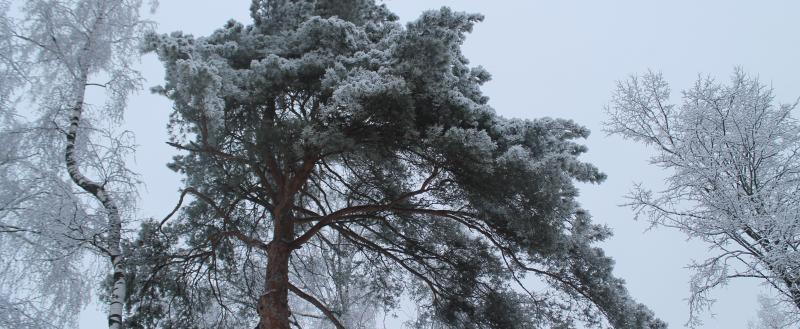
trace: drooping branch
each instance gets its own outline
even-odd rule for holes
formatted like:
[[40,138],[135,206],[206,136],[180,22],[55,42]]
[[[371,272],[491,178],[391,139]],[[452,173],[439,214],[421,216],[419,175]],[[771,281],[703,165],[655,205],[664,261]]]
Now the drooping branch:
[[[221,208],[212,198],[192,187],[188,187],[183,190],[180,195],[179,200],[174,209],[163,219],[159,223],[158,229],[161,231],[162,227],[180,208],[187,194],[191,194],[198,198],[211,207],[215,212],[215,214],[221,218],[226,226],[234,226],[229,212],[235,208],[237,202],[232,203],[227,211]],[[268,249],[268,245],[260,240],[259,239],[248,236],[237,229],[231,230],[224,230],[215,234],[215,239],[223,237],[234,237],[247,245],[266,251]]]
[[396,255],[375,243],[363,237],[349,229],[339,224],[333,224],[332,227],[342,234],[342,236],[354,244],[362,246],[378,253],[391,259],[410,273],[424,282],[428,287],[432,293],[434,304],[437,303],[441,287],[438,283],[412,268]]
[[306,293],[295,286],[289,282],[289,290],[296,295],[301,298],[307,301],[313,305],[321,311],[334,325],[338,329],[345,329],[344,325],[336,318],[336,315],[321,302],[312,296]]
[[[354,206],[344,208],[329,214],[319,219],[319,221],[301,236],[295,239],[292,243],[293,248],[298,248],[308,241],[323,228],[346,216],[362,214],[363,215],[388,210],[395,210],[397,205],[414,197],[432,191],[430,185],[433,181],[440,173],[438,166],[432,172],[422,183],[419,189],[403,193],[393,200],[384,204],[378,204]],[[407,211],[414,211],[412,208]]]

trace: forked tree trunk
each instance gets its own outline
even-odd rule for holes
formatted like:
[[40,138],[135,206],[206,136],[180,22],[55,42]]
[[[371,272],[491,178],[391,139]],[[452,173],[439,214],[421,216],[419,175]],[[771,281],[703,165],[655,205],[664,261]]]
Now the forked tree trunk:
[[290,218],[276,218],[275,224],[273,241],[269,245],[267,253],[267,263],[265,287],[265,292],[260,298],[258,302],[258,311],[260,318],[258,329],[290,329],[290,320],[291,313],[288,302],[289,282],[289,261],[292,250],[290,246],[293,236],[293,226]]

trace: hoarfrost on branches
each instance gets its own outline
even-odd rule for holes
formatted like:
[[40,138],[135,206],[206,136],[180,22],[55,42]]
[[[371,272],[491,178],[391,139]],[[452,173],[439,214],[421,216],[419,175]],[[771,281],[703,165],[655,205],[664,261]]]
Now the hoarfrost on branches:
[[[195,37],[178,32],[147,37],[147,47],[158,54],[166,69],[165,85],[155,89],[173,102],[170,145],[180,152],[169,166],[185,176],[185,186],[174,213],[161,220],[144,223],[138,241],[129,247],[134,290],[129,305],[134,315],[125,322],[129,328],[195,327],[285,329],[311,323],[339,328],[369,324],[370,319],[355,316],[371,308],[347,302],[363,295],[378,309],[391,310],[405,297],[420,305],[416,327],[459,328],[572,328],[582,323],[594,327],[663,329],[666,325],[628,294],[623,281],[613,276],[613,261],[593,244],[610,236],[607,228],[593,223],[577,202],[574,181],[600,183],[605,177],[597,168],[578,159],[587,149],[577,141],[588,136],[589,130],[569,120],[544,118],[535,120],[506,119],[496,114],[479,88],[490,78],[485,69],[471,67],[460,49],[466,35],[483,16],[443,9],[428,11],[404,27],[386,7],[371,0],[253,0],[251,7],[252,25],[231,21],[207,37]],[[520,281],[526,274],[537,278],[544,284],[536,291],[525,290]]]
[[84,212],[85,208],[57,166],[38,155],[42,152],[58,152],[38,143],[33,131],[15,123],[0,119],[0,142],[5,147],[0,157],[0,241],[0,328],[53,328],[73,326],[80,309],[89,301],[91,274],[81,265],[85,247],[97,227],[98,219]]
[[800,318],[796,312],[786,310],[787,304],[766,296],[762,295],[758,297],[760,308],[757,314],[757,320],[748,322],[748,329],[787,329],[796,328],[799,323],[800,325]]
[[630,195],[630,204],[639,216],[646,216],[653,224],[677,228],[691,237],[700,239],[710,244],[715,253],[712,257],[689,265],[696,271],[690,282],[690,326],[699,325],[698,313],[712,305],[711,290],[735,278],[759,278],[779,293],[781,302],[800,314],[800,159],[800,126],[791,113],[798,103],[775,104],[772,89],[736,68],[729,84],[722,84],[709,77],[700,77],[691,88],[683,91],[681,105],[669,103],[670,89],[661,74],[652,72],[620,82],[607,109],[610,119],[606,126],[608,132],[654,147],[657,152],[650,162],[669,171],[665,190],[654,192],[637,185]]
[[[37,319],[33,327],[73,325],[78,311],[89,298],[90,283],[98,283],[95,277],[83,275],[88,254],[110,256],[114,269],[114,287],[111,293],[109,323],[111,327],[119,327],[124,296],[124,276],[120,269],[120,243],[123,220],[131,215],[135,179],[122,160],[132,151],[132,137],[129,132],[117,130],[128,96],[141,85],[141,77],[132,67],[138,57],[140,38],[152,25],[140,19],[141,0],[33,0],[28,1],[0,1],[0,140],[8,143],[0,169],[4,183],[1,191],[4,210],[0,210],[0,224],[3,228],[0,243],[12,244],[18,247],[5,249],[0,289],[4,303],[0,309],[4,319]],[[99,106],[92,106],[91,87],[100,90]],[[23,280],[13,279],[21,273],[32,273]],[[26,325],[21,322],[10,326],[14,327]]]

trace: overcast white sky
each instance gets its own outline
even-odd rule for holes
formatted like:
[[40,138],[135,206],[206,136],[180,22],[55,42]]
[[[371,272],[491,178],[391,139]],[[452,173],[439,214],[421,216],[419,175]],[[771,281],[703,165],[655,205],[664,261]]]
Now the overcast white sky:
[[[645,232],[648,223],[634,221],[632,211],[617,206],[635,181],[657,189],[664,174],[647,163],[648,154],[643,146],[605,135],[601,130],[604,112],[616,80],[651,69],[662,71],[673,88],[673,101],[679,101],[679,90],[689,86],[700,72],[726,80],[736,65],[772,84],[779,102],[793,102],[800,94],[800,1],[675,0],[671,1],[640,0],[576,1],[386,0],[387,5],[404,21],[413,20],[424,10],[448,6],[456,10],[482,13],[487,17],[468,38],[464,50],[473,65],[482,65],[492,73],[494,79],[483,88],[493,106],[502,116],[528,118],[548,116],[574,119],[595,132],[586,142],[590,151],[584,159],[595,164],[610,177],[600,186],[583,185],[580,200],[597,222],[605,223],[614,229],[616,235],[602,245],[616,261],[616,275],[625,279],[633,297],[647,305],[673,328],[681,328],[686,320],[689,272],[683,267],[693,260],[706,258],[706,246],[670,229],[658,228]],[[126,117],[128,128],[137,134],[138,147],[136,168],[147,187],[141,192],[140,217],[163,217],[175,204],[180,178],[164,166],[175,152],[164,144],[167,138],[165,126],[171,106],[167,100],[144,91],[133,99]],[[163,33],[179,30],[199,36],[207,35],[230,19],[250,23],[248,8],[251,0],[163,0],[154,18]],[[747,321],[755,318],[757,307],[756,297],[761,289],[756,281],[737,281],[715,293],[719,300],[713,309],[715,318],[707,318],[705,328],[746,328]],[[144,58],[141,69],[147,79],[146,87],[161,84],[164,70],[152,54]],[[91,310],[83,314],[81,328],[105,328],[104,315]]]

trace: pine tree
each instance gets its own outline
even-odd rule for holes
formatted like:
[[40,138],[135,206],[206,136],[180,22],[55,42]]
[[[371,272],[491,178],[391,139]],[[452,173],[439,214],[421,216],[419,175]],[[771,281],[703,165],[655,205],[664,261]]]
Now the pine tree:
[[[429,11],[404,28],[386,8],[370,0],[252,1],[252,26],[232,21],[209,36],[197,38],[178,32],[150,37],[147,43],[166,65],[166,84],[155,90],[174,101],[171,145],[180,151],[170,166],[186,176],[182,197],[193,198],[178,217],[145,224],[131,256],[137,259],[130,328],[245,327],[288,329],[299,315],[290,310],[290,294],[312,305],[337,328],[344,327],[336,311],[296,283],[302,276],[294,266],[305,257],[326,257],[323,250],[336,250],[341,238],[362,265],[363,273],[385,308],[396,306],[401,295],[410,296],[423,310],[416,324],[453,328],[497,328],[570,327],[579,322],[623,328],[662,328],[666,325],[629,297],[621,280],[612,276],[612,261],[591,244],[609,236],[609,229],[591,223],[589,215],[577,205],[574,181],[599,183],[605,177],[595,167],[576,158],[587,149],[573,140],[588,137],[588,130],[571,121],[547,118],[536,120],[507,119],[496,114],[479,88],[490,76],[480,67],[471,68],[460,49],[466,35],[483,17],[444,9]],[[521,278],[528,273],[549,284],[542,291],[522,293]]]

